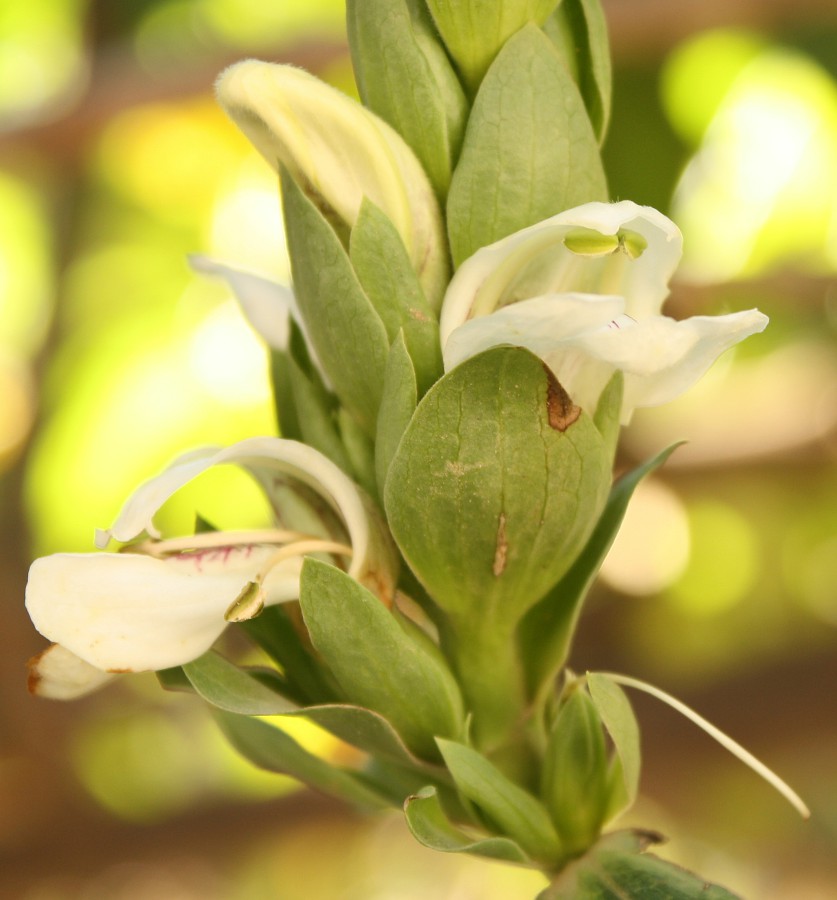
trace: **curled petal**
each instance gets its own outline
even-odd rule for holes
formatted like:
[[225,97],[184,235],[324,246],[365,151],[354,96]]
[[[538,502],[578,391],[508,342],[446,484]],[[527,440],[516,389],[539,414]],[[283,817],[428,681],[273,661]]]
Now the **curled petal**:
[[309,512],[323,521],[339,521],[341,531],[335,534],[327,531],[324,536],[344,539],[343,529],[354,554],[347,572],[389,602],[394,592],[396,562],[390,539],[375,507],[340,469],[319,452],[299,442],[271,437],[258,437],[244,440],[225,449],[209,448],[183,456],[161,474],[142,485],[128,500],[110,530],[99,532],[96,544],[103,549],[110,537],[122,542],[130,541],[143,533],[159,536],[152,519],[164,503],[179,489],[213,465],[236,464],[248,470],[262,486],[280,516],[287,489],[299,484],[306,492],[306,499],[296,501],[308,505]]
[[440,332],[443,348],[454,330],[471,318],[487,315],[512,303],[549,294],[580,292],[622,296],[625,301],[625,312],[635,318],[657,314],[668,292],[668,283],[682,255],[682,238],[675,224],[653,208],[624,201],[612,204],[593,202],[566,211],[520,231],[479,250],[461,265],[451,282],[444,299],[441,313]]
[[114,676],[90,664],[59,644],[53,644],[28,662],[29,673],[28,686],[32,694],[50,699],[65,700],[76,699],[96,691],[110,681]]
[[217,81],[218,98],[229,115],[272,166],[283,166],[323,212],[353,227],[365,196],[383,211],[397,228],[431,303],[437,307],[447,279],[447,251],[440,211],[428,179],[412,150],[390,126],[350,98],[306,72],[294,67],[249,60],[228,68]]
[[229,285],[249,322],[269,346],[277,350],[286,350],[289,337],[289,317],[295,308],[293,292],[287,287],[252,273],[227,266],[203,256],[193,255],[189,257],[190,266],[199,273],[220,277]]
[[[26,593],[26,607],[37,630],[96,669],[113,673],[162,669],[178,665],[198,657],[210,647],[226,627],[225,612],[256,572],[275,552],[273,547],[222,547],[159,559],[132,553],[56,554],[36,560],[30,570]],[[272,569],[263,583],[267,604],[298,598],[300,560],[292,560]],[[62,666],[72,668],[63,657]]]

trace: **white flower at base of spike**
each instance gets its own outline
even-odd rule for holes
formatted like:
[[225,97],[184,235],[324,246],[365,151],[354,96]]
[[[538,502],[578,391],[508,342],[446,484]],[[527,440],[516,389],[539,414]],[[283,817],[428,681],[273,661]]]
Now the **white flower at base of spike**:
[[[206,450],[188,454],[132,494],[110,531],[97,533],[97,545],[104,548],[111,538],[125,542],[148,536],[116,553],[61,553],[36,560],[31,567],[26,593],[26,605],[36,629],[61,648],[101,672],[160,670],[185,663],[207,651],[229,623],[257,615],[264,606],[297,599],[303,556],[323,553],[389,604],[395,591],[396,557],[378,511],[345,474],[314,449],[290,440],[254,437],[222,450]],[[154,515],[175,492],[210,467],[228,462],[245,467],[262,486],[276,513],[278,528],[247,532],[213,532],[162,540],[153,522]],[[44,656],[35,664],[33,681],[50,683],[50,696],[60,696],[60,670],[54,665],[47,671],[44,662],[70,658]],[[71,678],[85,680],[85,666],[65,666]],[[281,527],[289,509],[295,521],[293,528]]]
[[674,224],[655,209],[624,201],[612,204],[593,202],[567,211],[482,248],[460,266],[448,288],[441,312],[440,333],[446,370],[490,347],[509,344],[528,348],[544,360],[576,403],[592,411],[604,387],[617,369],[624,373],[623,423],[628,423],[635,407],[659,405],[675,398],[699,380],[720,354],[748,336],[764,329],[768,319],[756,309],[722,316],[699,316],[679,321],[660,315],[670,279],[681,257],[682,237]]
[[448,250],[439,206],[423,168],[406,142],[386,123],[352,99],[303,70],[290,66],[248,60],[229,67],[217,81],[217,95],[222,107],[272,166],[283,166],[321,210],[352,229],[365,196],[386,214],[400,235],[430,303],[437,308],[448,277]]

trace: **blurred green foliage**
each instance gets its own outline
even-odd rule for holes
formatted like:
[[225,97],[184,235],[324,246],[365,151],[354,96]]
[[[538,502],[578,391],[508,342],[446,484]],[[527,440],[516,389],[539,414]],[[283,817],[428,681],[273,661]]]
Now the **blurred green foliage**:
[[[183,258],[197,251],[288,281],[276,181],[205,94],[183,98],[177,88],[178,68],[255,53],[276,58],[343,37],[343,0],[262,3],[257,0],[147,0],[130,4],[29,0],[0,11],[0,127],[9,131],[0,164],[0,468],[25,463],[25,493],[34,553],[90,549],[94,526],[106,527],[134,486],[195,444],[227,442],[275,430],[264,351],[223,288],[191,274]],[[833,649],[837,610],[837,396],[837,293],[837,84],[837,27],[778,35],[730,29],[696,35],[661,61],[616,62],[613,114],[605,154],[612,196],[653,205],[672,215],[684,230],[686,255],[675,311],[710,314],[755,304],[772,317],[769,332],[720,365],[693,394],[668,408],[639,413],[626,437],[627,452],[639,458],[684,435],[692,441],[637,499],[607,569],[596,622],[609,613],[618,627],[618,662],[668,685],[701,683]],[[107,703],[78,722],[72,751],[81,782],[113,813],[134,820],[157,820],[243,783],[204,726],[174,715],[163,697],[128,724]],[[524,883],[499,868],[480,881],[467,861],[423,863],[425,851],[398,849],[389,861],[383,830],[334,837],[366,860],[356,897],[428,896],[461,879],[464,896],[509,896]],[[204,518],[231,527],[260,524],[267,517],[256,491],[237,473],[220,473],[176,500],[169,521],[189,516],[197,503]],[[120,58],[114,70],[130,100],[78,140],[70,128],[48,130],[83,110],[88,77],[116,47]],[[275,851],[273,868],[241,866],[240,885],[222,896],[267,896],[293,863],[291,846]],[[709,874],[767,896],[759,877],[721,861]],[[308,856],[323,884],[304,895],[333,897],[343,881]],[[822,830],[837,829],[837,784],[821,795]],[[826,764],[811,747],[807,786],[813,793]],[[339,53],[325,75],[345,88],[347,62]],[[725,781],[706,796],[735,796],[748,788]],[[576,665],[588,665],[582,655],[594,640],[583,632]],[[687,843],[687,862],[702,867],[700,849]],[[804,776],[807,762],[797,760],[789,770]],[[386,875],[403,887],[385,894]],[[721,818],[742,823],[731,806]],[[305,828],[293,839],[304,848]]]

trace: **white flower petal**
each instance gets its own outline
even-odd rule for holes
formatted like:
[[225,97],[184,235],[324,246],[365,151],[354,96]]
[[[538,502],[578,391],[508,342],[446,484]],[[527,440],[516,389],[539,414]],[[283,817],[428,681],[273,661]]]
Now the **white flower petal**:
[[[36,560],[30,570],[26,593],[26,607],[37,630],[97,669],[113,672],[157,670],[185,663],[208,650],[227,625],[223,615],[262,564],[267,563],[276,550],[271,546],[223,547],[159,559],[132,553],[57,554]],[[268,604],[298,597],[299,564],[295,561],[289,572],[287,566],[269,574],[264,584]]]
[[543,358],[556,345],[587,331],[605,326],[624,311],[624,300],[620,297],[579,294],[559,294],[533,298],[503,307],[492,314],[468,320],[452,332],[444,347],[444,362],[446,372],[471,356],[495,346],[510,345],[525,347]]
[[[677,321],[667,317],[655,316],[641,321],[620,323],[621,327],[612,327],[580,336],[574,343],[586,355],[624,373],[623,423],[629,421],[633,408],[659,405],[674,399],[697,382],[721,354],[748,336],[763,331],[769,320],[756,309],[723,316],[703,316]],[[572,385],[568,389],[572,396]]]
[[28,662],[29,670],[28,687],[32,694],[50,699],[65,700],[76,699],[96,691],[114,678],[113,674],[105,672],[87,662],[59,644],[54,644]]
[[426,174],[410,148],[390,126],[355,101],[306,72],[294,67],[249,60],[229,67],[217,81],[218,98],[226,111],[272,166],[284,165],[296,180],[341,218],[350,228],[355,224],[362,200],[367,197],[383,211],[398,230],[430,299],[437,307],[447,279],[447,251],[439,208]]
[[[440,323],[440,337],[444,348],[453,330],[470,318],[487,315],[510,304],[549,293],[593,293],[623,296],[628,315],[640,317],[658,313],[668,292],[668,283],[679,261],[682,250],[682,238],[676,226],[658,211],[628,201],[612,204],[593,202],[568,210],[480,249],[460,266],[450,284],[443,302]],[[623,230],[640,234],[647,243],[645,250],[633,259],[620,250],[603,257],[588,258],[568,250],[563,241],[577,229],[589,229],[603,235],[615,235]]]
[[263,277],[222,264],[203,256],[193,255],[189,256],[189,265],[199,273],[219,277],[226,281],[239,303],[248,321],[270,347],[279,350],[287,349],[289,334],[289,317],[295,308],[293,292],[289,288]]

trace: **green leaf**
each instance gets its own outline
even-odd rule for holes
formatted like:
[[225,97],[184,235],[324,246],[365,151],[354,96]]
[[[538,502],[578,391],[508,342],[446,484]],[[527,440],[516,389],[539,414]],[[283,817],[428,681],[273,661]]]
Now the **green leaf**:
[[268,607],[257,617],[240,623],[238,627],[242,629],[280,666],[291,689],[287,696],[304,704],[314,704],[342,700],[339,690],[325,667],[319,662],[301,637],[302,627],[297,603],[287,603]]
[[483,81],[468,122],[462,152],[452,180],[447,206],[448,231],[455,266],[473,254],[476,250],[571,207],[595,200],[607,200],[607,187],[596,138],[580,94],[553,43],[536,26],[529,25],[513,36],[500,52]]
[[384,808],[389,805],[386,800],[351,773],[328,763],[302,748],[294,739],[278,728],[261,720],[226,712],[220,711],[215,714],[219,724],[226,737],[238,752],[261,768],[293,777],[313,788],[364,809],[373,810]]
[[369,435],[373,435],[389,346],[384,326],[357,279],[348,256],[335,231],[289,175],[282,170],[282,193],[289,253],[291,259],[295,296],[309,337],[322,367],[342,404],[351,412]]
[[200,657],[183,665],[183,671],[198,695],[214,706],[222,710],[243,715],[272,715],[296,711],[299,707],[255,677],[253,670],[245,671],[213,651],[209,651]]
[[297,421],[298,439],[316,449],[349,474],[353,474],[350,463],[337,429],[335,421],[335,402],[320,380],[309,377],[291,355],[287,362],[288,379],[293,398]]
[[376,483],[373,440],[363,431],[355,419],[344,409],[339,409],[337,419],[341,441],[349,461],[348,473],[359,486],[371,496],[375,495]]
[[544,760],[541,794],[567,854],[574,856],[587,849],[598,838],[607,810],[610,791],[607,754],[602,723],[595,705],[584,689],[574,689],[562,704],[551,730]]
[[423,290],[398,233],[387,217],[371,202],[364,200],[350,239],[350,258],[360,283],[383,322],[390,344],[402,331],[415,368],[420,394],[424,393],[443,373],[437,312],[427,302]]
[[525,865],[530,863],[529,858],[517,843],[506,837],[474,838],[452,823],[448,818],[439,801],[437,790],[433,787],[425,787],[416,794],[408,798],[404,805],[405,816],[411,832],[418,841],[431,849],[443,852],[460,852]]
[[614,484],[605,508],[583,550],[567,573],[527,615],[520,625],[519,639],[527,669],[527,679],[532,695],[550,686],[555,676],[565,664],[582,604],[617,533],[634,490],[641,480],[663,464],[679,444],[675,444],[625,475]]
[[399,333],[391,348],[387,364],[383,393],[379,410],[375,446],[375,460],[376,476],[379,496],[383,497],[385,484],[391,463],[401,439],[415,410],[417,402],[417,390],[415,372],[404,340],[403,333]]
[[660,840],[654,836],[638,836],[624,832],[616,832],[605,837],[583,857],[567,866],[550,886],[538,896],[538,900],[631,900],[742,900],[736,895],[720,886],[709,883],[690,872],[650,854],[639,852],[650,840]]
[[558,0],[456,0],[426,0],[439,31],[472,92],[476,90],[492,61],[513,34],[531,21],[540,26],[555,6]]
[[459,690],[441,655],[433,655],[404,631],[392,614],[372,593],[335,567],[307,557],[303,565],[300,600],[304,618],[315,647],[329,666],[346,694],[354,703],[377,711],[392,723],[409,748],[423,758],[437,758],[433,736],[454,736],[461,732],[464,714]]
[[615,457],[621,429],[621,413],[624,390],[624,377],[622,372],[617,370],[608,382],[599,398],[593,418],[594,423],[602,435],[606,445],[610,450],[611,466]]
[[440,751],[457,787],[464,796],[478,806],[499,830],[519,844],[526,854],[543,863],[556,864],[562,857],[562,848],[557,834],[543,805],[531,794],[510,780],[491,762],[471,747],[451,741],[437,739]]
[[618,768],[621,779],[621,790],[617,790],[615,800],[608,812],[608,818],[613,817],[633,804],[638,792],[641,763],[640,738],[639,727],[628,699],[621,687],[605,675],[598,673],[587,673],[586,680],[592,699],[605,727],[610,735],[620,764]]
[[194,691],[191,683],[180,666],[156,671],[155,674],[160,685],[165,690],[175,692],[185,692],[190,693]]
[[438,605],[461,622],[515,622],[565,573],[583,547],[604,504],[612,475],[602,437],[589,418],[570,402],[550,372],[538,358],[523,348],[499,347],[470,358],[439,381],[421,401],[396,451],[386,484],[385,505],[392,532],[407,561]]
[[600,143],[604,140],[610,115],[612,87],[612,70],[606,20],[600,0],[563,0],[544,25],[544,31],[554,42],[567,63],[568,68],[577,82],[594,129]]
[[347,21],[349,42],[358,89],[363,103],[397,130],[416,154],[428,175],[438,197],[443,201],[447,193],[453,165],[458,155],[468,111],[468,103],[458,78],[438,37],[423,0],[347,0]]

